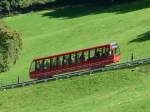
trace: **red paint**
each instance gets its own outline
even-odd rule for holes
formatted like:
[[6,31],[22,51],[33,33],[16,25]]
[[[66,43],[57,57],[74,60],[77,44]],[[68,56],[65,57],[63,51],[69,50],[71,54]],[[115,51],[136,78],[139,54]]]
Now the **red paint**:
[[54,68],[50,68],[46,70],[42,69],[44,70],[33,71],[35,72],[30,72],[30,78],[35,79],[43,78],[48,77],[55,75],[56,75],[60,74],[74,71],[79,70],[91,68],[100,67],[120,61],[120,53],[119,55],[115,55],[114,50],[115,49],[112,49],[112,44],[105,44],[107,45],[98,46],[90,48],[74,51],[60,54],[46,57],[38,58],[39,59],[35,59],[32,61],[37,61],[41,60],[50,59],[54,57],[63,56],[69,54],[75,53],[82,52],[90,50],[97,48],[110,48],[112,51],[112,55],[111,56],[107,56],[95,59],[91,59],[87,61],[80,63],[76,64],[64,65],[60,67]]

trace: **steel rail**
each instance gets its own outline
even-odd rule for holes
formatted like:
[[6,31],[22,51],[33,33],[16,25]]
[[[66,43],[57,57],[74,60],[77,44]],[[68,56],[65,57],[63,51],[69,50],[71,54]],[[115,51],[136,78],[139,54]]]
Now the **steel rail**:
[[108,65],[102,68],[89,69],[78,71],[73,72],[69,73],[67,73],[60,75],[56,75],[52,78],[48,78],[37,80],[33,80],[19,83],[11,84],[0,87],[0,91],[1,91],[14,88],[28,86],[41,83],[55,80],[64,79],[69,78],[75,76],[90,75],[92,73],[101,72],[113,70],[128,68],[137,66],[145,64],[150,64],[150,58],[144,58],[146,59],[142,59],[128,62],[117,64]]

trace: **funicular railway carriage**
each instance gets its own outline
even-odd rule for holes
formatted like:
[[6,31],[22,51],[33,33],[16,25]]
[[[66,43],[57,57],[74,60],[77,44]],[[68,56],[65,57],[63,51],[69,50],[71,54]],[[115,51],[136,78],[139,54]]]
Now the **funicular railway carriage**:
[[120,52],[119,47],[117,43],[110,43],[112,44],[101,45],[103,46],[98,46],[90,48],[80,50],[56,55],[35,59],[32,61],[30,69],[30,78],[35,79],[39,79],[44,78],[51,77],[54,75],[56,75],[64,73],[71,72],[84,69],[90,69],[98,67],[100,67],[113,63],[118,62],[120,59]]

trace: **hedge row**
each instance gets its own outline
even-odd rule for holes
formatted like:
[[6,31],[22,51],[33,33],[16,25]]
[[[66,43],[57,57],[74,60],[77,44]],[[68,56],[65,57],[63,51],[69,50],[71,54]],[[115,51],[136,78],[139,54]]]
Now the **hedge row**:
[[28,8],[32,9],[34,7],[35,9],[40,7],[42,6],[46,7],[44,6],[47,5],[47,4],[52,6],[53,5],[72,3],[75,4],[73,3],[78,3],[83,2],[81,3],[90,2],[94,2],[96,1],[104,3],[111,3],[121,1],[121,2],[128,1],[130,0],[0,0],[0,11],[1,15],[3,13],[10,13],[12,11],[17,11],[21,9],[25,9]]
[[0,3],[0,11],[3,12],[9,12],[13,10],[16,10],[20,8],[24,8],[29,7],[33,5],[40,4],[46,4],[46,3],[54,1],[55,0],[1,0]]
[[11,64],[15,64],[17,59],[18,59],[19,53],[20,49],[21,51],[22,46],[22,42],[20,33],[19,33],[15,31],[14,31],[7,26],[6,26],[4,22],[0,21],[0,72],[3,72],[8,70]]

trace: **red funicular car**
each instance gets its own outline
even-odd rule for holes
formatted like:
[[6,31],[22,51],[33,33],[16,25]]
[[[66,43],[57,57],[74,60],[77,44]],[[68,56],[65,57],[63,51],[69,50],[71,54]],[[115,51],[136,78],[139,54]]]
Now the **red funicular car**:
[[90,69],[100,67],[117,62],[120,60],[120,51],[119,47],[117,43],[113,43],[109,44],[93,47],[75,51],[65,53],[51,56],[34,59],[31,64],[30,71],[30,78],[35,79],[39,79],[44,78],[51,77],[55,75],[63,74],[64,73],[76,71],[86,69]]

